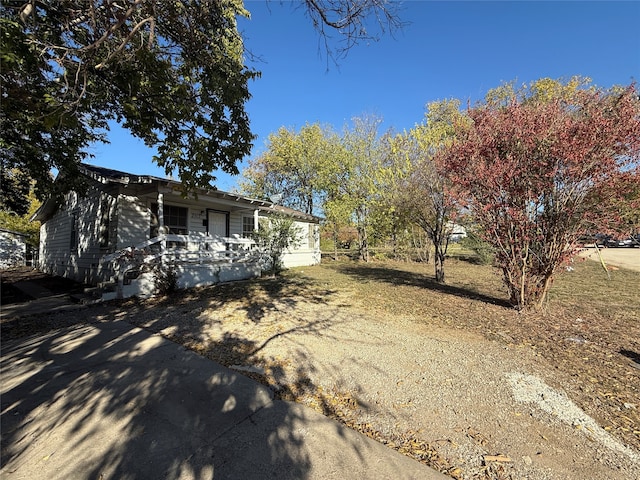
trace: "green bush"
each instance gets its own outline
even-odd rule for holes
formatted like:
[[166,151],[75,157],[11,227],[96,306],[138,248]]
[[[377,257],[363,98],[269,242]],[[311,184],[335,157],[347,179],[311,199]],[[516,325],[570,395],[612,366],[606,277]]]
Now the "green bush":
[[156,292],[162,295],[167,295],[176,292],[178,284],[177,282],[178,278],[178,273],[173,265],[160,263],[154,266],[155,282]]
[[481,265],[488,265],[492,263],[494,258],[492,247],[478,235],[474,233],[469,233],[466,237],[460,240],[459,245],[463,248],[474,252],[477,263]]

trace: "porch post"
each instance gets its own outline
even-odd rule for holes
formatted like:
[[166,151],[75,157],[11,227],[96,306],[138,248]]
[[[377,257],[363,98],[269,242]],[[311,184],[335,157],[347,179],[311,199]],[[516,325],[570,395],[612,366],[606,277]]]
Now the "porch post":
[[[164,235],[166,233],[164,228],[163,197],[163,193],[158,192],[157,198],[158,210],[157,214],[158,218],[158,231],[160,235]],[[163,255],[166,248],[166,239],[161,241],[161,251]]]
[[254,231],[258,231],[259,227],[259,211],[260,210],[256,209],[254,211]]

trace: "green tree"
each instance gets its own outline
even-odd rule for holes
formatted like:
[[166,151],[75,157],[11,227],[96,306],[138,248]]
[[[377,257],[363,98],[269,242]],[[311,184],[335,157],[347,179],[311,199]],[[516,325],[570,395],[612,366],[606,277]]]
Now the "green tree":
[[330,184],[333,190],[330,195],[335,206],[340,205],[340,209],[350,211],[358,233],[359,259],[369,262],[369,236],[372,226],[371,222],[373,209],[379,205],[385,172],[389,157],[389,143],[390,135],[380,136],[378,131],[383,119],[375,116],[364,116],[354,118],[352,128],[345,127],[342,139],[342,154],[338,170]]
[[266,266],[266,271],[270,274],[276,276],[280,274],[284,268],[283,263],[283,254],[287,248],[294,248],[299,245],[302,237],[302,231],[295,223],[294,219],[288,216],[281,214],[274,214],[266,218],[261,218],[259,224],[259,228],[254,234],[254,239],[265,256]]
[[322,127],[318,124],[307,124],[298,132],[282,127],[275,133],[269,135],[267,151],[259,157],[250,161],[248,167],[243,171],[244,181],[241,185],[241,189],[245,194],[259,198],[268,198],[274,195],[282,196],[278,203],[311,214],[317,213],[323,202],[330,173],[335,167],[335,156],[337,141],[336,134],[328,127]]
[[[236,163],[250,152],[252,139],[245,105],[250,97],[248,82],[259,74],[245,65],[243,40],[237,29],[237,16],[250,16],[241,0],[155,2],[150,0],[125,0],[118,2],[92,0],[87,2],[3,2],[0,8],[0,43],[2,109],[0,113],[0,144],[5,168],[18,167],[36,181],[36,191],[40,197],[52,192],[51,169],[58,170],[60,181],[55,184],[62,191],[78,185],[77,164],[88,156],[87,147],[94,142],[105,141],[109,120],[116,120],[148,146],[158,148],[154,161],[169,173],[177,173],[187,189],[197,186],[209,186],[215,179],[215,171],[237,174]],[[398,20],[383,0],[307,0],[304,4],[315,28],[323,35],[328,31],[337,31],[352,44],[370,36],[364,26],[368,17],[377,17],[393,28]]]
[[339,188],[328,188],[326,198],[323,207],[325,222],[324,220],[323,228],[329,231],[333,242],[334,260],[338,260],[338,248],[341,244],[341,238],[347,229],[353,225],[353,213],[351,205],[343,199],[343,194]]
[[282,195],[281,201],[284,205],[310,213],[322,213],[326,219],[325,228],[332,229],[334,242],[334,254],[337,258],[338,234],[346,226],[355,225],[358,233],[359,256],[367,262],[369,258],[369,237],[372,231],[382,232],[381,226],[388,222],[387,212],[381,212],[384,204],[381,200],[383,191],[384,171],[388,156],[388,139],[379,137],[378,130],[381,120],[375,117],[354,118],[352,128],[346,126],[341,137],[328,127],[322,127],[318,124],[306,125],[298,132],[283,128],[270,136],[267,152],[250,163],[244,174],[246,181],[242,185],[243,193],[261,198],[267,198],[275,194]]
[[117,120],[148,145],[159,149],[155,161],[169,173],[177,170],[187,188],[214,180],[213,171],[218,169],[235,174],[235,162],[250,151],[252,137],[244,107],[249,95],[247,83],[257,73],[246,68],[243,59],[243,42],[236,29],[236,15],[248,15],[240,1],[206,2],[166,2],[132,1],[122,4],[111,2],[89,2],[79,8],[68,2],[29,2],[17,7],[7,4],[2,6],[3,68],[2,148],[13,166],[25,167],[41,187],[47,183],[49,170],[54,167],[70,182],[78,178],[75,169],[79,160],[86,157],[86,148],[91,142],[103,139],[107,120]]
[[25,208],[18,211],[7,208],[3,205],[0,209],[0,227],[28,235],[27,243],[36,249],[39,247],[39,236],[40,222],[34,222],[30,221],[31,216],[35,213],[42,203],[36,197],[32,187],[23,199]]
[[27,175],[17,169],[5,169],[0,163],[0,210],[11,212],[21,216],[25,215],[29,209],[29,202],[28,198],[31,188],[32,183]]

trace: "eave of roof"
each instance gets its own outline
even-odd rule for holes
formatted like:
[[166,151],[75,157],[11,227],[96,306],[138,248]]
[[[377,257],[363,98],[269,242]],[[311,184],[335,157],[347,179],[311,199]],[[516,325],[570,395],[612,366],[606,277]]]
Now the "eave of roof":
[[[172,188],[179,188],[182,186],[181,182],[171,179],[157,177],[144,175],[135,175],[120,171],[92,165],[88,164],[81,164],[81,171],[90,178],[104,184],[111,183],[122,184],[126,185],[131,184],[144,184],[157,183]],[[204,188],[198,188],[195,195],[200,195],[222,199],[245,203],[257,208],[262,212],[269,213],[276,211],[310,222],[319,223],[321,219],[316,216],[275,204],[269,201],[252,198],[216,189],[212,187],[208,189]]]
[[21,236],[25,237],[29,237],[29,234],[27,234],[0,227],[0,232],[3,232]]
[[270,204],[269,206],[262,207],[258,207],[259,211],[269,213],[277,212],[303,220],[314,223],[320,223],[321,219],[322,218],[286,207],[274,204]]
[[36,211],[29,219],[31,221],[37,221],[44,222],[48,220],[55,212],[58,206],[58,201],[50,197],[44,201]]

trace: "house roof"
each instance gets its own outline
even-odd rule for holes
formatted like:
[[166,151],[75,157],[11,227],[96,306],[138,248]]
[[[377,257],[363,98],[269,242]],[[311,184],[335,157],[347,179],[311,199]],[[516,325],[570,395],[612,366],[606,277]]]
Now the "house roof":
[[25,237],[29,237],[29,234],[27,234],[20,232],[15,231],[0,227],[0,232],[2,232],[20,236]]
[[[154,184],[175,188],[181,187],[181,183],[175,180],[147,175],[138,175],[88,164],[80,164],[79,169],[82,174],[104,185],[113,184],[129,185],[134,184]],[[214,187],[207,189],[197,189],[197,195],[233,201],[245,204],[251,208],[255,208],[264,213],[278,212],[302,220],[319,224],[320,218],[316,216],[275,204],[269,201],[257,199],[219,190]],[[49,198],[33,216],[32,220],[46,221],[58,206]]]
[[105,184],[110,183],[119,183],[123,184],[136,183],[151,183],[154,181],[163,180],[158,177],[137,175],[97,166],[86,164],[81,164],[78,169],[88,177]]

